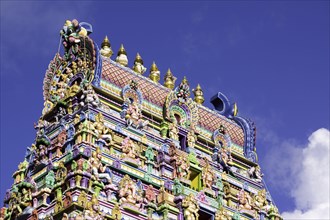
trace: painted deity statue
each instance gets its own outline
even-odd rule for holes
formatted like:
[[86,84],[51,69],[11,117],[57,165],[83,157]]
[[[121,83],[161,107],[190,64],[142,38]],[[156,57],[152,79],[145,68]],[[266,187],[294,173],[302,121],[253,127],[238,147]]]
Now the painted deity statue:
[[218,162],[219,163],[220,163],[223,168],[223,170],[227,173],[231,173],[229,174],[235,175],[231,172],[230,167],[231,163],[232,165],[232,158],[230,150],[229,150],[224,146],[223,145],[220,149],[216,148],[214,148],[214,152],[215,152],[212,157],[213,160]]
[[70,90],[69,95],[72,96],[73,96],[79,92],[80,88],[80,86],[79,86],[77,81],[76,80],[70,88]]
[[63,81],[62,81],[58,83],[57,84],[57,94],[60,100],[66,98],[68,85]]
[[83,106],[89,103],[96,107],[98,106],[100,102],[98,97],[95,92],[91,84],[90,84],[85,88],[83,88],[83,93],[81,97],[80,98],[81,100],[80,105]]
[[249,193],[247,192],[243,189],[242,189],[238,192],[237,196],[239,203],[239,208],[240,210],[244,209],[247,210],[251,210],[252,208],[252,199]]
[[86,36],[87,32],[85,28],[81,27],[80,28],[79,22],[75,19],[71,21],[70,20],[66,20],[66,21],[61,31],[60,30],[60,34],[62,37],[63,41],[63,45],[65,49],[65,51],[64,58],[67,60],[72,58],[72,54],[71,56],[70,51],[71,50],[73,54],[77,54],[79,50],[78,42],[79,44],[80,42],[80,36]]
[[231,217],[226,210],[222,207],[216,212],[216,214],[214,220],[229,220],[233,219]]
[[97,147],[96,149],[97,150],[92,152],[92,156],[89,158],[88,162],[90,166],[91,168],[92,166],[92,174],[98,179],[105,179],[108,184],[112,184],[112,177],[110,169],[102,164],[101,160],[102,154],[101,156],[100,148]]
[[198,215],[199,207],[198,203],[195,198],[193,194],[190,194],[183,200],[182,205],[183,209],[184,207],[184,219],[187,220],[198,220],[199,218],[199,213]]
[[254,200],[255,206],[259,209],[266,211],[270,208],[269,207],[266,197],[266,190],[264,189],[260,190],[259,190],[257,195],[255,196]]
[[18,194],[17,192],[12,192],[9,203],[9,206],[7,212],[8,219],[12,219],[14,216],[15,215],[17,216],[21,214],[22,212],[22,208],[20,206],[21,198]]
[[109,144],[113,141],[112,140],[111,130],[107,128],[104,124],[104,118],[102,114],[103,113],[98,113],[95,117],[95,121],[93,125],[94,130],[93,131],[97,134],[98,138],[99,138],[103,140],[108,144]]
[[190,172],[189,170],[190,166],[190,162],[188,158],[189,157],[184,157],[180,155],[177,160],[176,163],[176,173],[178,178],[182,178],[189,179]]
[[122,149],[123,153],[122,156],[123,158],[127,158],[127,157],[132,159],[136,159],[138,155],[138,153],[136,151],[136,147],[133,141],[128,137],[127,137],[123,140],[122,145]]
[[149,121],[147,120],[143,120],[143,116],[142,115],[140,106],[134,101],[132,101],[128,106],[128,107],[125,118],[128,126],[133,126],[138,129],[142,129],[146,127],[148,125]]
[[202,176],[203,184],[206,188],[211,189],[212,189],[212,186],[216,178],[216,176],[209,163],[207,159],[205,157],[205,165],[202,172]]
[[96,196],[94,194],[89,205],[88,204],[88,209],[84,211],[83,216],[84,218],[82,219],[87,220],[100,220],[104,219],[100,214],[100,210],[99,203]]
[[263,173],[262,175],[261,171],[260,166],[258,165],[254,167],[251,167],[248,171],[248,175],[249,173],[250,178],[254,179],[255,181],[259,183],[262,182]]
[[188,133],[187,138],[189,148],[190,147],[194,148],[195,144],[197,140],[197,135],[196,137],[195,132],[192,128]]
[[119,184],[119,195],[120,199],[119,202],[124,203],[128,202],[126,203],[136,204],[137,200],[136,196],[137,188],[136,184],[134,182],[128,175],[125,175]]
[[179,134],[178,136],[179,131],[178,126],[176,122],[176,119],[174,122],[169,125],[169,137],[174,140],[178,141],[179,139]]
[[190,95],[190,91],[188,90],[190,90],[188,82],[185,76],[184,78],[180,84],[178,88],[178,90],[176,94],[178,99],[180,103],[182,103],[186,102],[186,101]]

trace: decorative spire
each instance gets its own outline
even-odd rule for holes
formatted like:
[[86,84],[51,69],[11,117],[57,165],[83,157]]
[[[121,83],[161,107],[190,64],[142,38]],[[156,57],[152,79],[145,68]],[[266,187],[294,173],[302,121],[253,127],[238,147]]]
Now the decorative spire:
[[152,81],[157,82],[160,80],[160,71],[159,71],[157,66],[155,62],[153,62],[150,69],[150,73],[149,77]]
[[189,85],[188,81],[186,77],[185,75],[181,83],[181,84],[185,85]]
[[173,75],[170,69],[171,68],[169,68],[164,78],[164,86],[168,88],[173,89],[175,85],[175,81],[176,79]]
[[110,42],[107,36],[106,35],[101,45],[101,49],[100,51],[102,56],[109,57],[111,57],[113,53],[113,51],[112,51]]
[[196,88],[197,89],[193,89],[194,97],[195,95],[194,101],[199,104],[203,104],[204,103],[204,99],[203,92],[200,85],[198,84]]
[[134,63],[133,70],[138,73],[142,75],[146,70],[146,69],[143,64],[143,60],[139,53],[137,53]]
[[116,62],[126,67],[128,65],[128,61],[127,54],[123,45],[122,43],[120,47],[120,48],[117,54]]

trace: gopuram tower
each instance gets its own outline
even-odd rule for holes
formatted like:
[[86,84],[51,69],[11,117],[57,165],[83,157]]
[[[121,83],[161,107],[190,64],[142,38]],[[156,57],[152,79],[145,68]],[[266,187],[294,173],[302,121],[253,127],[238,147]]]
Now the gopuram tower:
[[67,20],[60,32],[64,49],[64,54],[57,53],[50,63],[45,75],[43,88],[44,104],[41,117],[35,125],[36,133],[35,141],[27,150],[24,161],[19,164],[17,171],[13,173],[14,183],[6,194],[0,215],[0,219],[27,219],[31,220],[44,219],[80,220],[86,219],[151,220],[246,220],[250,219],[267,220],[282,220],[263,181],[263,175],[257,162],[256,145],[256,128],[253,122],[238,115],[236,104],[231,102],[220,92],[211,98],[214,111],[203,106],[204,98],[201,86],[191,89],[188,81],[185,77],[179,84],[175,83],[176,79],[169,69],[164,76],[164,86],[159,83],[161,76],[157,66],[154,62],[149,70],[145,67],[141,56],[137,54],[132,68],[128,67],[128,58],[123,44],[113,60],[113,52],[107,36],[100,47],[90,38],[92,27],[89,23]]

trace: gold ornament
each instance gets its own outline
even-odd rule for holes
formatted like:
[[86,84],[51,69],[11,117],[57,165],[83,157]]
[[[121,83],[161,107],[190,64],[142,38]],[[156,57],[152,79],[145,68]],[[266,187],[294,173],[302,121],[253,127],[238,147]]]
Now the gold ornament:
[[160,79],[160,71],[159,71],[157,66],[155,62],[153,62],[150,69],[150,73],[149,78],[153,81],[157,83]]
[[175,85],[175,81],[176,79],[173,75],[170,69],[169,68],[164,78],[164,86],[168,88],[173,89]]
[[203,92],[200,85],[198,84],[196,88],[197,89],[193,89],[194,97],[195,95],[194,101],[199,104],[203,104],[204,103],[204,99]]

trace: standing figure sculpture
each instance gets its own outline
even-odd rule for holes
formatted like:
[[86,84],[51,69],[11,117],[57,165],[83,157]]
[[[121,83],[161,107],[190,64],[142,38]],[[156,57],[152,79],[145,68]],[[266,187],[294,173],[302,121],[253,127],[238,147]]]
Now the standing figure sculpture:
[[194,148],[195,144],[197,140],[197,135],[196,137],[195,132],[192,128],[188,133],[187,138],[188,143],[188,147]]
[[179,131],[178,126],[176,120],[174,120],[174,122],[169,125],[169,138],[170,138],[177,141],[179,140],[179,134],[178,136]]
[[199,218],[199,213],[198,215],[199,207],[197,200],[195,199],[193,194],[191,193],[184,199],[182,203],[182,207],[184,208],[184,219],[187,220],[198,220]]
[[177,160],[176,163],[176,173],[178,178],[181,179],[179,178],[189,179],[190,172],[189,167],[190,169],[190,162],[188,158],[189,157],[184,157],[180,155]]
[[202,178],[204,187],[209,188],[207,189],[212,189],[212,186],[216,178],[215,172],[212,169],[207,159],[205,157],[205,165],[202,172]]

